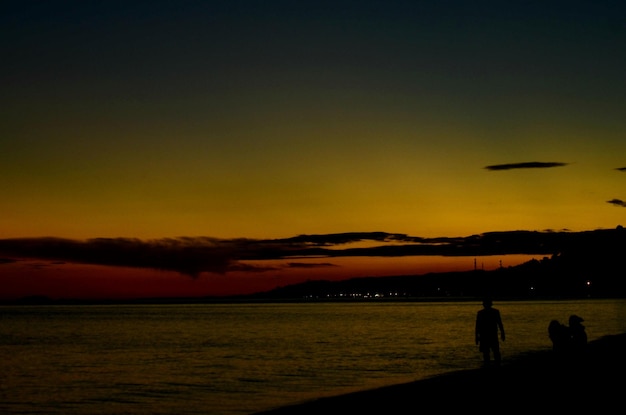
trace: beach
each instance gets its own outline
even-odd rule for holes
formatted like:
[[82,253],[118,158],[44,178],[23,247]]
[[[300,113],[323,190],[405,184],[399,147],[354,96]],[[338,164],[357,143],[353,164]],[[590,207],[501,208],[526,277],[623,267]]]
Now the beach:
[[261,412],[253,415],[308,415],[340,410],[352,413],[375,413],[396,414],[413,413],[426,408],[440,410],[491,410],[500,412],[521,411],[615,410],[623,405],[623,376],[626,371],[626,333],[616,335],[605,336],[588,343],[582,352],[572,355],[560,355],[551,350],[526,353],[504,361],[500,367],[490,367],[456,371],[412,382],[342,395],[322,398]]

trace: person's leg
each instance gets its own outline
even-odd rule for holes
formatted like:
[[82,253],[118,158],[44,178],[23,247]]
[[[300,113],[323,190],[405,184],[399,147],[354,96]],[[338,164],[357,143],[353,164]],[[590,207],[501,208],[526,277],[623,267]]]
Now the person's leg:
[[499,344],[494,344],[492,348],[493,348],[494,362],[497,365],[499,365],[501,360],[501,355],[499,347]]
[[490,350],[487,348],[485,348],[482,353],[483,355],[483,362],[485,366],[489,365],[490,361]]

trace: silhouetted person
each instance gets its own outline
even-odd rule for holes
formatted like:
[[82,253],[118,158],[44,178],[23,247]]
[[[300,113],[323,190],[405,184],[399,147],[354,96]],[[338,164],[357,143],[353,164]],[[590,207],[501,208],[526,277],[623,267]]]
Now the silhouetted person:
[[548,329],[548,333],[553,345],[553,351],[558,354],[562,355],[570,351],[571,342],[570,329],[566,325],[562,324],[557,320],[552,320],[549,324]]
[[571,349],[574,354],[579,354],[583,352],[586,346],[587,342],[587,335],[585,330],[585,326],[581,324],[584,320],[582,317],[575,315],[571,315],[569,318],[569,327],[570,337]]
[[500,365],[501,357],[498,334],[498,330],[500,333],[500,337],[504,342],[505,338],[505,333],[499,310],[492,307],[492,300],[487,298],[482,301],[483,308],[477,312],[475,330],[475,340],[477,345],[479,345],[479,351],[482,353],[485,366],[490,364],[491,353],[493,353],[493,358],[496,365]]

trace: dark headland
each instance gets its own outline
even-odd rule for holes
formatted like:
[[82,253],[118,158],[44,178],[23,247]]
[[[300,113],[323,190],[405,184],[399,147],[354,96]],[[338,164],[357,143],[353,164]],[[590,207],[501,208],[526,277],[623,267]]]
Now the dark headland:
[[509,359],[498,368],[479,368],[453,372],[409,383],[378,388],[332,397],[327,397],[257,413],[256,415],[302,415],[340,412],[354,414],[414,414],[429,410],[445,411],[454,410],[472,412],[519,413],[524,411],[566,413],[565,411],[592,411],[598,413],[623,410],[626,396],[624,376],[626,372],[626,333],[618,335],[611,335],[589,342],[583,354],[575,356],[559,356],[551,351],[537,351]]

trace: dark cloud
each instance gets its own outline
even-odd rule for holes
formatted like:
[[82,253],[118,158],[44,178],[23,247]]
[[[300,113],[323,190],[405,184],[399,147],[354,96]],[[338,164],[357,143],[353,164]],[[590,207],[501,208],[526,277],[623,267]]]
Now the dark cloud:
[[241,244],[245,246],[245,241],[239,240],[223,241],[213,238],[170,238],[145,241],[129,238],[99,238],[83,241],[58,238],[32,238],[0,240],[0,250],[3,254],[21,257],[104,265],[139,267],[177,271],[194,277],[203,271],[223,274],[229,271],[240,269],[242,265],[237,263],[234,256]]
[[608,201],[607,202],[607,203],[615,205],[615,206],[626,207],[626,202],[622,200],[618,199],[613,199]]
[[[77,240],[58,238],[28,238],[0,240],[0,264],[11,262],[17,259],[29,259],[171,270],[195,277],[203,272],[223,274],[234,271],[247,272],[262,272],[278,269],[270,266],[252,265],[246,262],[252,260],[289,260],[286,266],[291,268],[324,267],[336,266],[329,262],[307,263],[293,261],[296,257],[305,259],[357,256],[391,257],[429,255],[442,256],[474,256],[515,254],[548,255],[557,253],[567,244],[584,233],[573,233],[566,231],[508,231],[504,232],[491,232],[463,237],[448,237],[426,238],[383,232],[356,232],[321,235],[303,235],[281,239],[221,239],[209,237],[187,237],[144,240],[129,238],[99,238],[84,240]],[[374,241],[373,247],[355,247],[348,244],[362,241]],[[615,198],[610,203],[626,207],[626,203]]]
[[519,163],[512,163],[508,164],[490,165],[483,168],[493,171],[506,170],[516,169],[537,168],[546,168],[566,166],[569,163],[555,162],[523,162]]
[[619,167],[621,168],[616,168],[616,170],[621,171],[626,171],[626,167]]

